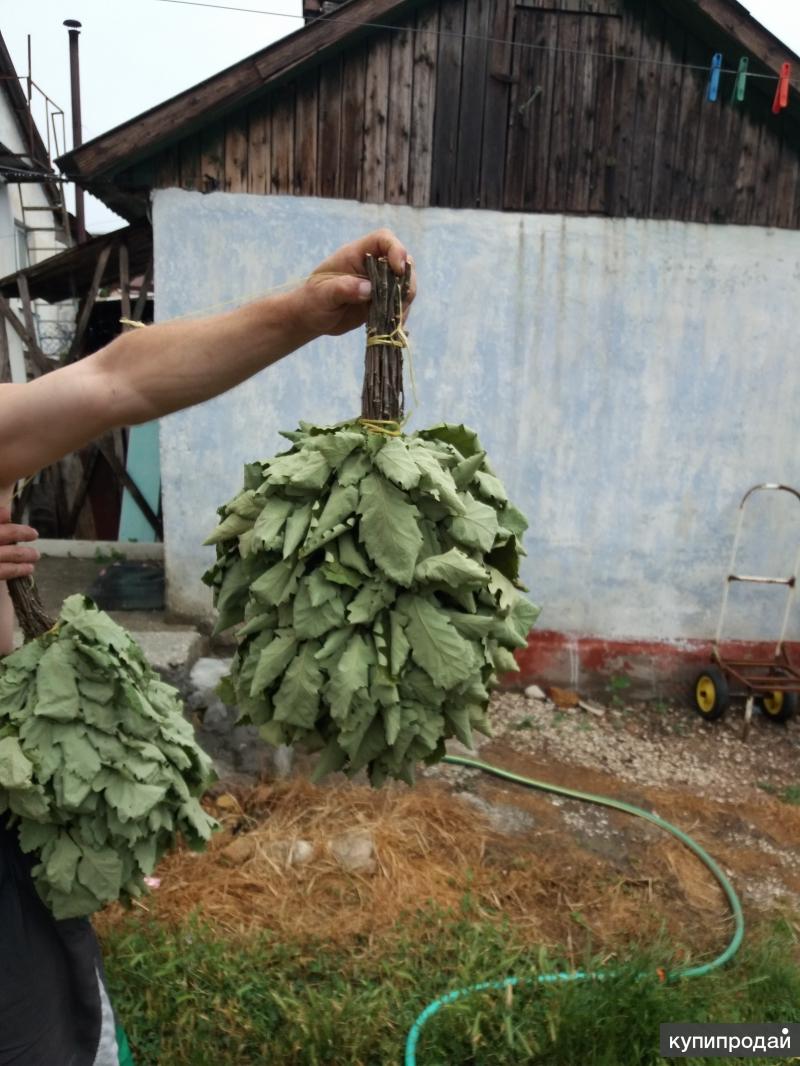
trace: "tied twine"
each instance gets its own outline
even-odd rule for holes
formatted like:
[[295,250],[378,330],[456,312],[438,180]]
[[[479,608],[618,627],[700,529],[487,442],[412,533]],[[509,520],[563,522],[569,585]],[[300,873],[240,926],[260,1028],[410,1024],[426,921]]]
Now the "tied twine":
[[[368,333],[366,347],[386,346],[407,350],[409,374],[415,404],[419,406],[419,402],[414,371],[412,346],[410,338],[403,325],[404,315],[402,293],[399,286],[396,291],[397,305],[397,310],[396,314],[397,324],[391,333],[381,335],[373,333]],[[411,413],[410,411],[400,423],[395,420],[378,420],[358,419],[371,432],[382,432],[390,436],[402,436],[402,429],[409,420]],[[382,425],[397,427],[397,432],[378,428]]]
[[361,425],[369,432],[381,434],[391,437],[398,437],[402,436],[403,428],[407,422],[409,415],[400,422],[396,420],[377,420],[360,418],[357,422]]

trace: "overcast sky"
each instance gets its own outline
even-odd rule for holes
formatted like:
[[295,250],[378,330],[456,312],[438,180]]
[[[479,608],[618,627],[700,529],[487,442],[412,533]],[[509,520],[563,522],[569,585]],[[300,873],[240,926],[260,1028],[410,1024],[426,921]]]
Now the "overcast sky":
[[[84,141],[91,139],[301,27],[302,0],[236,0],[236,5],[278,14],[259,14],[214,10],[156,0],[29,0],[26,4],[4,0],[0,26],[19,74],[27,73],[27,34],[32,36],[33,78],[67,113],[67,139],[70,148],[68,38],[63,19],[78,19],[83,25],[80,41]],[[800,4],[795,0],[750,0],[748,6],[753,15],[794,50],[800,54]],[[104,232],[122,223],[101,204],[90,198],[87,204],[87,225],[91,232]],[[235,0],[212,0],[233,7]]]

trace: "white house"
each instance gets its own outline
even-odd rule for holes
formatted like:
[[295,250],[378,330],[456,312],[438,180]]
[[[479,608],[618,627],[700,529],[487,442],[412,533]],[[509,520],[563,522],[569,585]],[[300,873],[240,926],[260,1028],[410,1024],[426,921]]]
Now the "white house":
[[[70,247],[69,219],[64,207],[62,184],[52,167],[50,153],[34,122],[24,85],[27,79],[18,77],[4,40],[0,34],[0,278],[34,265]],[[47,355],[56,356],[65,348],[74,324],[74,306],[70,302],[54,306],[36,300],[33,305],[34,328],[39,345]],[[0,339],[0,380],[25,381],[26,375],[22,341],[2,319]]]

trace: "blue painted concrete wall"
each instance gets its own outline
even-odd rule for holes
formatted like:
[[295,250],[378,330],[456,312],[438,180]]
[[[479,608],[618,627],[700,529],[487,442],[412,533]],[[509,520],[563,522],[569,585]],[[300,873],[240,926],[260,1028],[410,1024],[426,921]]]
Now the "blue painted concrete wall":
[[[797,313],[800,276],[800,233],[755,228],[366,205],[330,200],[166,191],[155,193],[154,213],[159,320],[243,300],[308,272],[330,249],[380,225],[389,225],[406,241],[419,266],[420,294],[411,319],[419,403],[413,405],[412,430],[446,418],[476,427],[512,497],[530,518],[524,577],[544,610],[541,627],[607,637],[664,638],[704,637],[714,632],[739,498],[750,485],[768,479],[800,484],[800,351]],[[199,544],[215,522],[215,506],[238,490],[243,463],[285,448],[276,431],[304,420],[327,422],[358,415],[363,357],[362,335],[317,341],[225,396],[162,421],[161,442],[169,597],[176,611],[207,613],[210,600],[198,577],[214,554]],[[800,535],[800,503],[768,500],[746,522],[743,566],[790,570]],[[740,590],[731,619],[732,636],[770,637],[781,621],[782,590]],[[798,610],[791,631],[800,637]]]

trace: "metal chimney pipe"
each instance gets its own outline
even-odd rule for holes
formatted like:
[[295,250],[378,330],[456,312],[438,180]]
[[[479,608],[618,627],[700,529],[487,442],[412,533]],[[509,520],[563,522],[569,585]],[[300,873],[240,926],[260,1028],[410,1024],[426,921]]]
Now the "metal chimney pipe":
[[[80,147],[82,143],[81,102],[80,89],[79,48],[78,40],[81,26],[80,21],[69,19],[62,24],[68,28],[69,39],[71,93],[71,102],[73,149]],[[76,181],[75,190],[76,234],[78,243],[83,243],[86,239],[85,220],[84,191]]]

